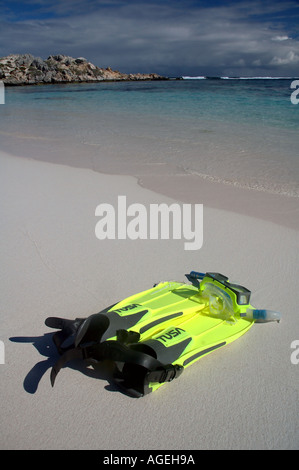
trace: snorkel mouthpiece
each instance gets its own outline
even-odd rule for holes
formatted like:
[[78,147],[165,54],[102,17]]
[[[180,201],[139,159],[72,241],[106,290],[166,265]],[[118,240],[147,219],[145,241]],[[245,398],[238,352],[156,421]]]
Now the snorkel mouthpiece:
[[202,296],[206,301],[209,308],[210,314],[214,316],[221,317],[226,320],[235,315],[234,314],[233,304],[229,295],[217,286],[211,283],[206,283],[202,291]]
[[250,306],[249,302],[251,293],[248,289],[240,285],[230,283],[227,277],[219,273],[206,273],[200,284],[199,289],[202,295],[202,297],[206,299],[209,307],[210,312],[213,316],[217,316],[226,320],[233,319],[235,322]]
[[[263,309],[256,309],[249,304],[250,300],[251,292],[246,288],[240,285],[234,283],[230,283],[227,277],[219,273],[207,273],[202,279],[199,286],[199,290],[203,299],[205,300],[209,308],[210,314],[226,320],[232,320],[236,321],[241,318],[245,318],[250,321],[254,321],[258,323],[271,322],[275,321],[279,322],[281,318],[281,314],[275,311]],[[202,273],[194,273],[201,276],[202,276]]]

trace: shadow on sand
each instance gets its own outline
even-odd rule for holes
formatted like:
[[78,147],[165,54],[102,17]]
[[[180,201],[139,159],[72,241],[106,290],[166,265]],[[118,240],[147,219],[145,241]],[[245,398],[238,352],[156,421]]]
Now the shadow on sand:
[[[23,385],[26,392],[32,394],[36,393],[40,381],[47,371],[53,367],[56,362],[60,357],[52,340],[53,333],[47,333],[42,336],[22,337],[9,337],[10,341],[17,343],[31,343],[45,359],[35,364],[24,379]],[[113,382],[113,378],[114,364],[109,361],[104,361],[100,363],[88,363],[82,360],[76,359],[77,360],[70,361],[67,366],[82,373],[88,377],[92,377],[96,379],[105,380],[110,383],[104,389],[111,391],[121,391]],[[50,374],[49,377],[49,386],[51,389],[50,380]]]

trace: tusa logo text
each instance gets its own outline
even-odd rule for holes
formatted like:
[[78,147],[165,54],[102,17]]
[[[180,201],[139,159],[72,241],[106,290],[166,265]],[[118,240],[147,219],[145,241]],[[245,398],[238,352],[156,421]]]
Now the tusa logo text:
[[125,312],[129,310],[131,310],[137,307],[139,307],[142,305],[138,304],[131,304],[122,308],[113,310],[114,312],[118,313]]
[[156,338],[158,340],[162,340],[163,342],[167,342],[167,341],[172,339],[185,332],[186,331],[180,328],[173,328],[166,333]]

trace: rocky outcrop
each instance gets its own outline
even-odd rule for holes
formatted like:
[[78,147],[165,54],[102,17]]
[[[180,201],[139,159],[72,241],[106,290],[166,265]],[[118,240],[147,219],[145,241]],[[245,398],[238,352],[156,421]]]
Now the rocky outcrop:
[[0,80],[7,85],[23,85],[49,83],[93,82],[104,81],[143,80],[162,80],[166,78],[155,73],[147,74],[126,74],[113,70],[109,67],[105,69],[96,66],[82,57],[74,58],[64,55],[52,55],[46,60],[27,54],[22,55],[14,54],[6,57],[0,58]]

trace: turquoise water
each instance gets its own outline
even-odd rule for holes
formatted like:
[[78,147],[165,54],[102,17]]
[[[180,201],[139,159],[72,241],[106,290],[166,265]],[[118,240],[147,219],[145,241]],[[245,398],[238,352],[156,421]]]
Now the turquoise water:
[[291,80],[227,80],[207,79],[203,80],[178,80],[151,82],[124,82],[31,86],[6,88],[6,104],[0,107],[0,148],[25,155],[32,155],[36,158],[89,167],[96,170],[141,175],[161,172],[188,173],[223,183],[292,196],[299,196],[299,135],[299,105],[291,104]]
[[24,106],[34,109],[46,109],[55,111],[74,112],[84,109],[99,112],[106,110],[120,112],[159,114],[165,117],[175,115],[187,118],[204,118],[222,120],[232,120],[232,122],[257,123],[261,120],[269,125],[298,130],[299,122],[299,115],[297,107],[291,104],[290,98],[292,90],[290,88],[291,80],[211,80],[193,80],[150,82],[122,82],[87,84],[53,85],[34,87],[24,87],[6,88],[6,100],[7,106]]

